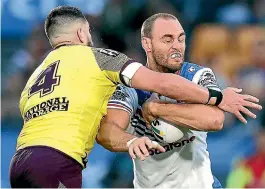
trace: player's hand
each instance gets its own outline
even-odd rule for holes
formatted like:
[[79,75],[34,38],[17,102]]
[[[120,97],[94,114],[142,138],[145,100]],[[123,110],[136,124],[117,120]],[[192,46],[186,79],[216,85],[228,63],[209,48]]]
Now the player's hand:
[[152,149],[156,149],[160,151],[161,152],[165,152],[165,149],[160,145],[156,142],[155,141],[151,141],[148,137],[142,137],[138,138],[131,143],[128,148],[130,149],[128,150],[131,157],[131,158],[136,159],[136,157],[140,158],[142,161],[146,159],[149,155],[149,151],[148,150]]
[[260,102],[258,101],[260,100],[255,97],[250,95],[244,94],[238,94],[242,92],[242,89],[241,89],[229,87],[222,91],[223,95],[223,99],[221,103],[220,103],[218,107],[223,110],[227,112],[229,112],[233,114],[242,122],[246,124],[247,122],[245,118],[243,117],[242,113],[255,119],[256,117],[256,115],[246,108],[253,108],[259,110],[263,109],[262,108],[262,106],[256,103]]
[[154,114],[154,110],[153,112],[155,106],[157,103],[161,103],[163,101],[160,101],[158,95],[155,93],[153,93],[149,99],[145,101],[145,102],[142,106],[142,115],[146,123],[148,128],[152,127],[151,126],[150,123],[156,119],[156,117]]

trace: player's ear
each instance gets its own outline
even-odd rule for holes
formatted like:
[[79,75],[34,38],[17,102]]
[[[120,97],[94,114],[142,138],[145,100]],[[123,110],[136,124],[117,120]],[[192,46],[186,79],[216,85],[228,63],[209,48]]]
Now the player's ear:
[[142,45],[143,49],[147,52],[151,52],[152,50],[152,48],[151,39],[146,37],[142,37]]
[[85,32],[83,28],[79,28],[77,31],[77,35],[79,40],[80,40],[81,43],[86,43],[86,37]]

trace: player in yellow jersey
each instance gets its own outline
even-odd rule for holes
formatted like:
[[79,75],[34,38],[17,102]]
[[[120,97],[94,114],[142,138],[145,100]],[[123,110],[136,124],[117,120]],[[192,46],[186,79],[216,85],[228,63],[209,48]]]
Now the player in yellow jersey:
[[10,166],[10,177],[11,187],[20,188],[41,187],[48,188],[67,187],[81,188],[82,184],[81,172],[86,165],[86,159],[94,144],[100,121],[106,113],[106,107],[109,99],[119,83],[144,90],[151,91],[180,100],[197,103],[205,103],[217,106],[225,111],[233,113],[242,119],[241,111],[248,115],[252,114],[243,106],[257,107],[258,99],[252,96],[239,94],[233,90],[227,90],[223,93],[204,88],[174,74],[165,74],[151,71],[123,54],[112,50],[92,47],[93,45],[88,23],[80,10],[74,7],[61,6],[52,10],[47,17],[45,23],[45,31],[53,49],[30,77],[21,95],[20,104],[20,110],[24,121],[24,125],[17,142],[17,149]]

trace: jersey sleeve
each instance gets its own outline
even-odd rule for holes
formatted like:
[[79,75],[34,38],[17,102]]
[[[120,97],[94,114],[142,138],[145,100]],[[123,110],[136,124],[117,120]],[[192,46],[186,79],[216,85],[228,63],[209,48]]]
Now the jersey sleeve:
[[209,88],[216,90],[221,91],[218,85],[215,74],[213,72],[210,68],[203,67],[195,64],[185,62],[181,70],[180,75],[199,85],[204,87]]
[[127,87],[119,84],[117,88],[111,97],[108,103],[107,108],[110,109],[118,109],[123,110],[127,112],[131,115],[135,113],[137,109],[138,105],[138,97],[136,92],[135,89]]
[[130,87],[131,85],[131,81],[136,71],[143,65],[135,61],[124,54],[110,49],[98,48],[92,48],[92,52],[93,52],[97,63],[100,68],[105,74],[108,79],[110,79],[113,83],[118,84],[120,83]]

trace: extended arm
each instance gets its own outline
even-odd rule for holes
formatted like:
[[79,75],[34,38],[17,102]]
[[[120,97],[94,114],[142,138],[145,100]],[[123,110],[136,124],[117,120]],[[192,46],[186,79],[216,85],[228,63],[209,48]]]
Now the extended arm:
[[[158,73],[147,69],[142,66],[134,75],[132,82],[133,87],[141,89],[150,91],[154,91],[165,96],[171,97],[171,98],[188,102],[196,103],[201,104],[205,104],[209,96],[207,88],[202,87],[195,84],[177,75],[173,74]],[[223,92],[223,98],[221,102],[218,107],[223,110],[234,114],[238,119],[244,123],[247,123],[246,119],[243,117],[242,113],[243,113],[253,118],[257,116],[245,107],[254,108],[259,110],[263,107],[255,103],[259,102],[259,100],[251,95],[247,95],[239,94],[242,90],[234,88],[226,88]],[[211,97],[208,104],[214,105],[217,99],[215,97]]]
[[144,106],[144,115],[149,114],[154,117],[158,117],[163,119],[171,123],[184,127],[191,129],[203,131],[217,131],[223,129],[224,115],[223,111],[216,107],[203,105],[199,104],[167,104],[161,103],[154,101],[148,101]]
[[251,112],[246,108],[254,108],[260,110],[262,107],[256,103],[260,100],[252,96],[239,94],[243,90],[237,89],[231,89],[233,88],[226,89],[222,92],[209,93],[208,89],[197,85],[175,74],[161,73],[155,72],[145,67],[121,53],[108,49],[92,48],[93,52],[101,70],[105,70],[106,77],[116,84],[118,83],[122,83],[128,86],[157,93],[174,99],[192,103],[203,104],[207,103],[211,105],[215,105],[224,111],[232,113],[240,120],[246,124],[246,119],[241,115],[243,113],[251,117],[256,116]]
[[[107,77],[109,79],[115,83],[122,83],[128,86],[152,92],[156,92],[165,96],[167,96],[177,100],[181,100],[194,103],[203,104],[207,103],[209,95],[209,93],[207,89],[199,86],[177,75],[173,74],[168,74],[155,72],[145,67],[141,64],[130,58],[124,54],[110,49],[96,48],[92,48],[92,52],[93,52],[99,66],[103,70]],[[210,103],[215,104],[216,99],[212,99]],[[117,73],[119,73],[119,77],[118,77]]]
[[[203,104],[207,103],[209,95],[208,89],[200,86],[182,77],[175,74],[163,73],[155,72],[148,69],[142,66],[135,74],[132,81],[132,86],[140,89],[158,93],[159,94],[170,97],[174,99],[183,101],[188,102]],[[214,105],[215,101],[213,98],[210,103]]]
[[[200,86],[185,79],[180,76],[173,74],[160,73],[152,71],[142,66],[137,71],[134,75],[132,79],[132,86],[137,88],[150,91],[154,91],[162,95],[186,102],[196,103],[201,104],[205,104],[208,100],[209,94],[208,89]],[[250,95],[239,94],[243,90],[235,88],[227,88],[222,91],[223,98],[221,102],[218,106],[221,110],[229,112],[233,114],[243,123],[247,123],[246,119],[243,117],[242,113],[243,113],[255,119],[256,115],[246,108],[253,108],[261,111],[262,107],[258,104],[259,99]],[[211,97],[208,104],[213,105],[216,103],[217,99],[216,97]]]

